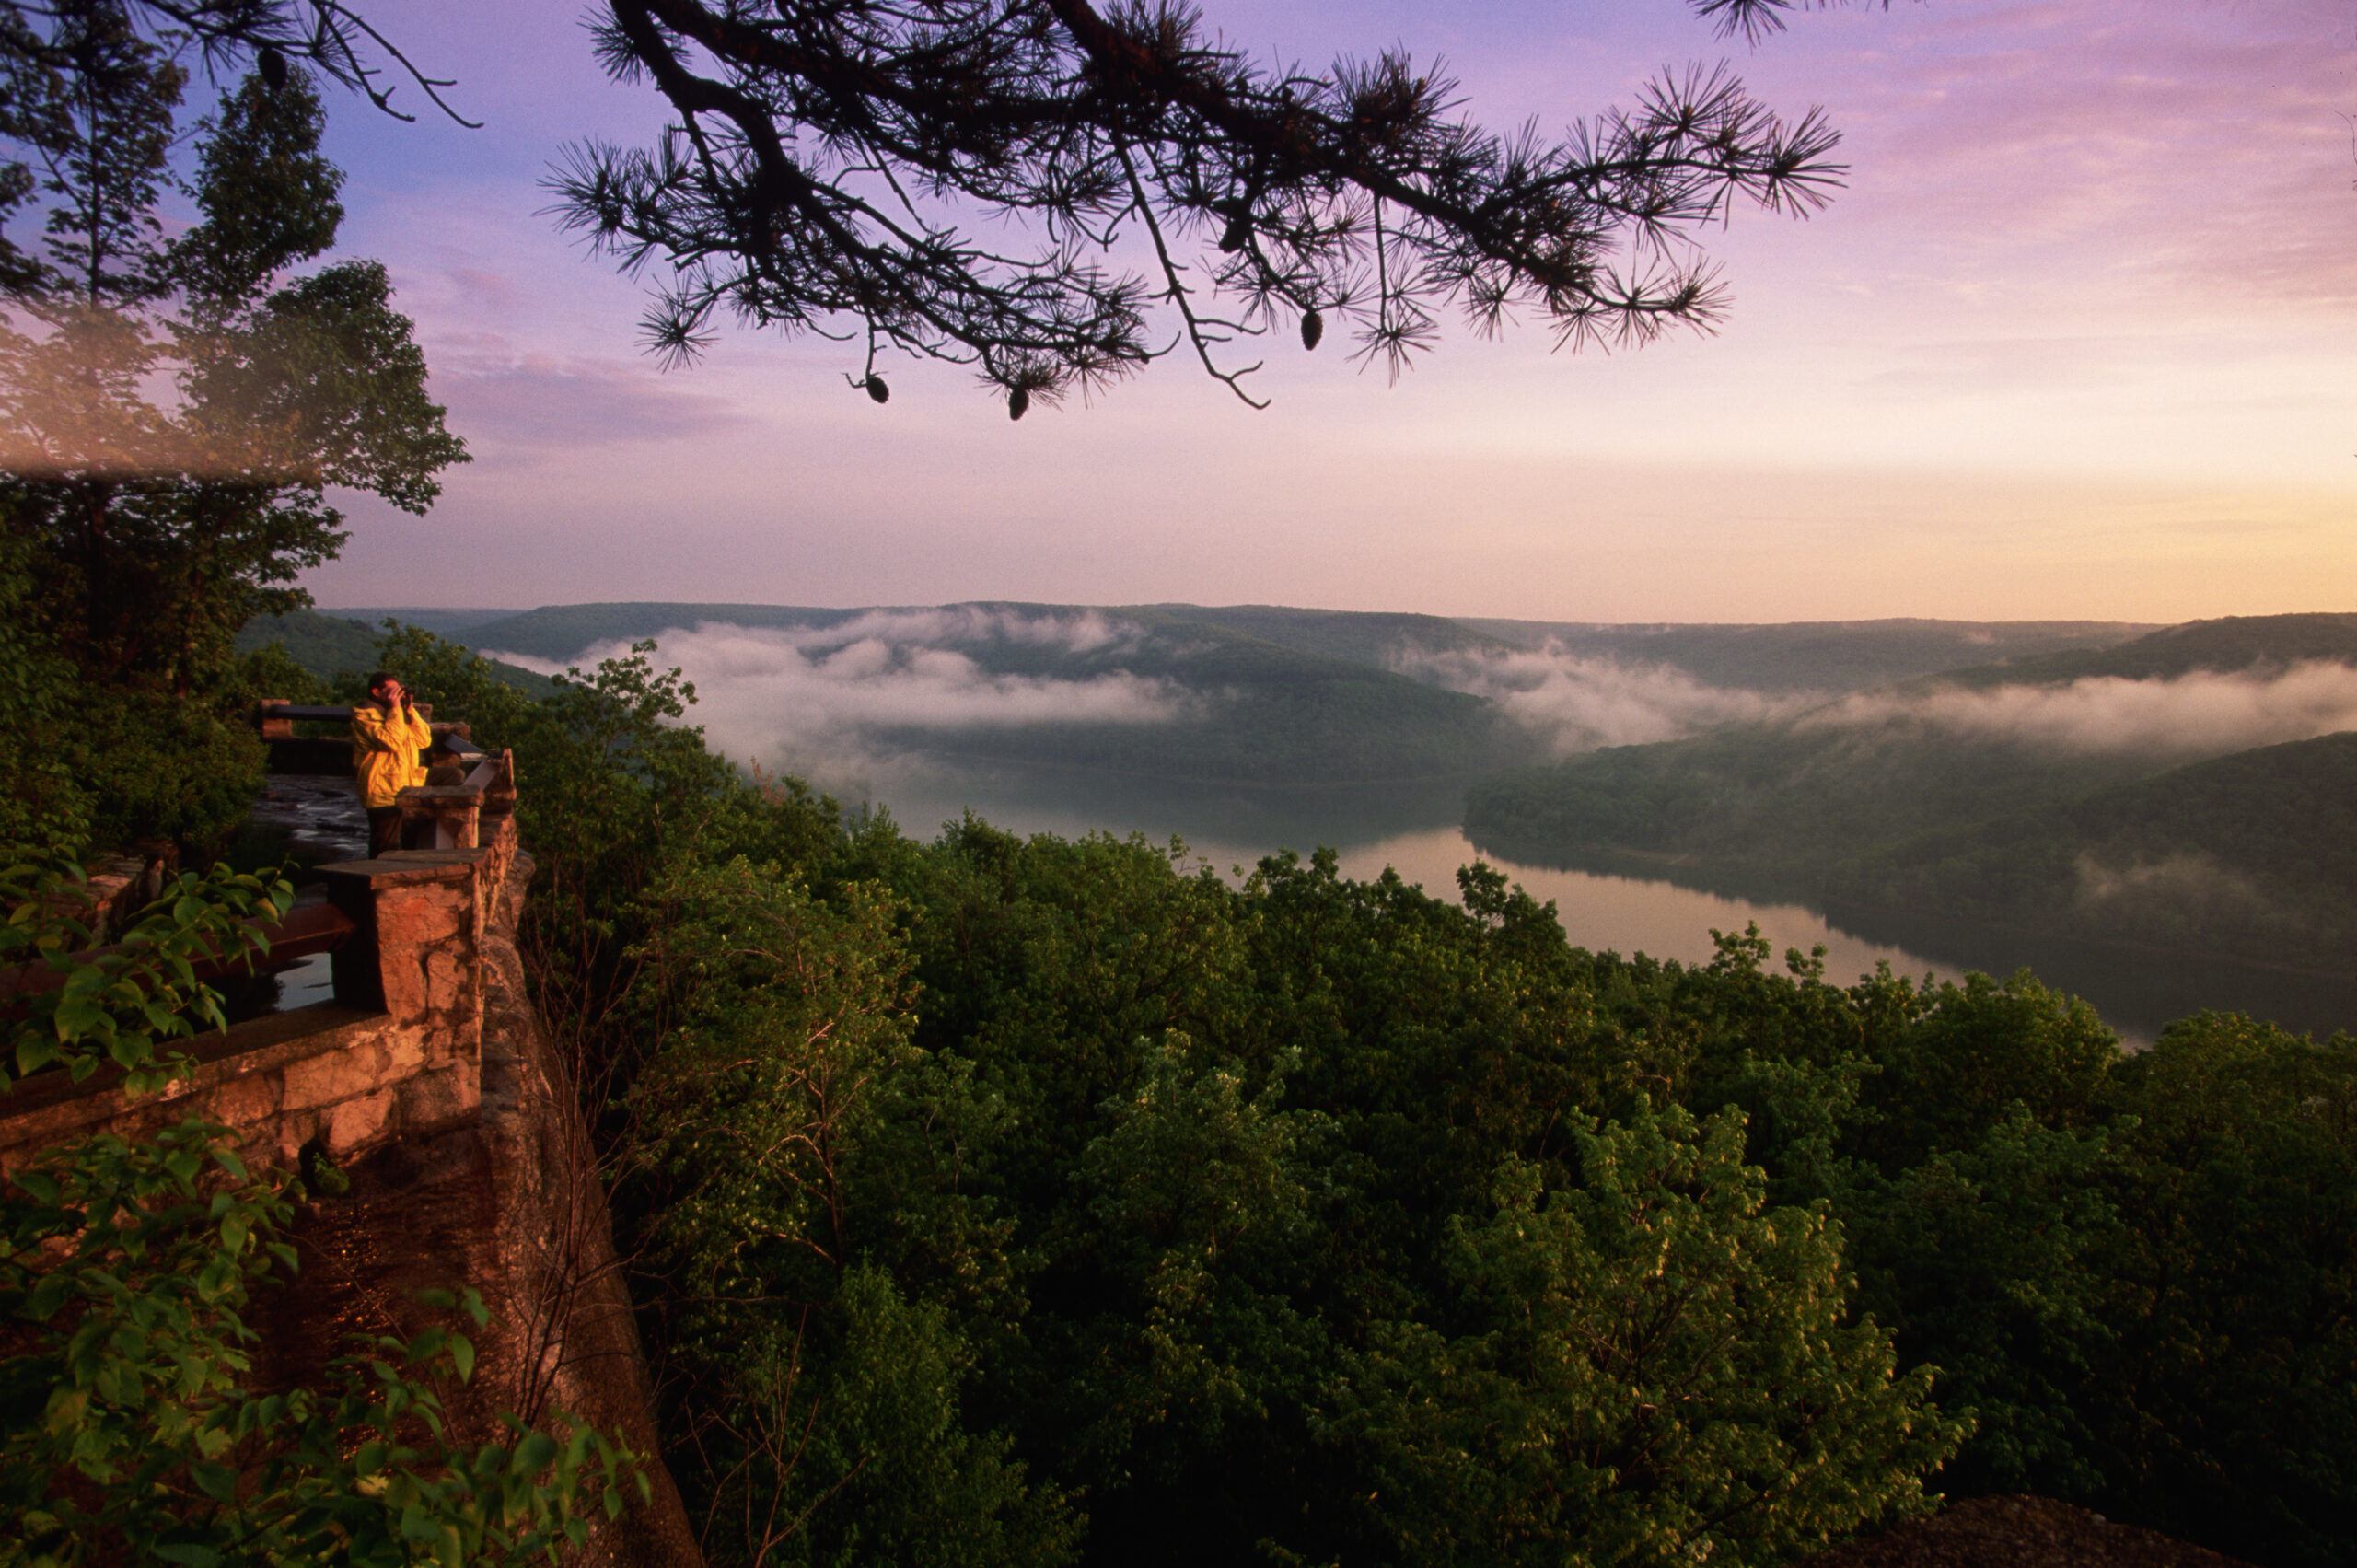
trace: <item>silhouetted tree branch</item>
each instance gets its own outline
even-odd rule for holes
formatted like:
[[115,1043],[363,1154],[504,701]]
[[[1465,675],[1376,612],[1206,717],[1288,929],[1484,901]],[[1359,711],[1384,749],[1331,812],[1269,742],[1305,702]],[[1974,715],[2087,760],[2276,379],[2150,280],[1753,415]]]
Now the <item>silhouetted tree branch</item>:
[[[1172,0],[607,0],[597,33],[601,59],[616,80],[652,84],[678,116],[653,146],[576,145],[552,181],[562,219],[631,273],[664,268],[645,329],[658,354],[686,360],[710,341],[718,317],[866,343],[865,387],[881,401],[878,349],[973,365],[1018,415],[1031,400],[1100,387],[1184,343],[1242,397],[1245,369],[1223,369],[1218,348],[1291,319],[1313,347],[1331,319],[1353,329],[1360,356],[1399,370],[1434,337],[1436,312],[1455,307],[1485,333],[1528,309],[1570,346],[1644,343],[1677,323],[1706,329],[1724,312],[1724,289],[1692,236],[1742,202],[1797,215],[1821,204],[1844,170],[1829,160],[1838,138],[1817,110],[1789,122],[1762,107],[1724,67],[1664,74],[1636,98],[1547,141],[1531,127],[1500,135],[1461,118],[1454,82],[1394,52],[1315,73],[1255,65]],[[1794,0],[1688,0],[1727,32],[1771,31]],[[1115,261],[1138,231],[1148,281]],[[1165,342],[1150,320],[1159,305],[1178,319]]]
[[234,75],[250,63],[273,87],[284,80],[290,60],[306,61],[338,85],[360,92],[380,110],[406,122],[416,117],[395,107],[391,99],[402,80],[415,86],[439,111],[461,124],[474,127],[440,95],[454,80],[430,76],[388,37],[343,0],[0,0],[0,60],[11,59],[49,71],[74,72],[78,63],[55,52],[52,40],[76,21],[107,13],[143,31],[195,44],[212,74]]

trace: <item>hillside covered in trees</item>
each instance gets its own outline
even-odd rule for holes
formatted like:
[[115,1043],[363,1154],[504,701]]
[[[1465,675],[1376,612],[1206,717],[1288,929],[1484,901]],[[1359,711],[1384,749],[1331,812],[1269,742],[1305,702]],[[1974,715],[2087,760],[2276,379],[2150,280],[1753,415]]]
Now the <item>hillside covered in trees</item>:
[[[366,675],[372,669],[381,628],[363,620],[299,609],[285,613],[257,616],[238,632],[234,646],[239,654],[256,657],[275,647],[287,661],[319,681],[349,683],[350,678]],[[524,691],[540,694],[548,690],[547,678],[520,667],[491,661],[502,677]]]
[[1661,665],[1685,671],[1709,685],[1766,691],[1831,694],[2003,661],[2014,663],[2044,656],[2089,653],[2160,629],[2150,625],[2097,621],[2028,621],[1980,622],[1910,619],[1822,622],[1635,625],[1467,618],[1461,624],[1522,648],[1548,648],[1632,665]]
[[1526,860],[1625,854],[1675,863],[1688,874],[1774,878],[1868,904],[2004,921],[2054,933],[2172,946],[2322,968],[2343,962],[2357,884],[2336,835],[2357,782],[2357,755],[2343,734],[2257,749],[2273,710],[2293,735],[2356,724],[2357,616],[2318,615],[2198,621],[2100,649],[2073,650],[1933,676],[1811,707],[1788,719],[1723,726],[1679,741],[1619,748],[1508,771],[1471,790],[1466,825],[1477,842]]
[[2183,949],[2234,952],[2258,961],[2335,970],[2357,949],[2357,732],[2232,754],[2091,793],[2057,806],[1929,832],[1837,862],[1826,874],[1825,888],[1833,897],[1882,907],[1934,911],[2067,935],[2100,932],[2116,940]]
[[[552,606],[517,614],[412,611],[401,619],[432,628],[463,620],[461,642],[552,669],[652,638],[661,657],[688,658],[714,694],[728,681],[772,690],[723,706],[858,706],[839,672],[883,685],[947,654],[970,683],[1032,684],[1067,698],[1061,714],[993,719],[986,703],[935,703],[922,713],[862,721],[859,749],[967,763],[1086,770],[1112,777],[1282,785],[1474,779],[1556,748],[1563,724],[1530,691],[1556,680],[1572,710],[1632,707],[1654,733],[1692,730],[1724,711],[1835,696],[1995,654],[2030,657],[2145,631],[2099,622],[1864,621],[1752,627],[1564,626],[1265,606],[980,604],[834,609],[747,604],[634,602]],[[825,765],[841,737],[810,738],[757,725],[723,730],[740,759],[795,772]],[[304,651],[320,639],[350,641],[357,628],[300,616],[249,627],[252,645],[285,633],[290,652],[326,677],[329,656]],[[1142,723],[1137,710],[1094,716],[1084,688],[1110,680],[1167,700]],[[1645,710],[1679,703],[1692,709],[1646,720]],[[1668,681],[1678,691],[1611,691]]]
[[[1155,780],[1287,785],[1468,779],[1534,753],[1531,739],[1474,694],[1448,691],[1390,668],[1388,655],[1403,645],[1492,645],[1440,618],[1329,615],[1283,610],[1232,617],[1176,607],[1089,607],[989,604],[845,610],[772,606],[641,604],[555,606],[467,627],[467,645],[557,667],[645,639],[664,647],[720,638],[777,680],[774,708],[788,713],[818,697],[855,710],[859,749],[969,765],[1012,765]],[[740,761],[805,772],[819,756],[766,731],[759,687],[735,703],[747,720]],[[355,624],[315,613],[282,623],[301,633],[287,651],[328,675],[325,635],[348,640]],[[993,718],[993,695],[1015,697],[1012,718]],[[258,623],[248,634],[261,643],[277,628]],[[861,685],[884,696],[862,705]]]

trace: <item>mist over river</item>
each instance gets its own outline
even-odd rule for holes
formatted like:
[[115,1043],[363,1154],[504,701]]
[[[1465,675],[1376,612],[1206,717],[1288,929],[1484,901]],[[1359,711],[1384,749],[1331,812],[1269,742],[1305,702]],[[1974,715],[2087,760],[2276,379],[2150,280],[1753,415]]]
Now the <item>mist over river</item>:
[[1095,830],[1185,841],[1190,866],[1206,863],[1233,880],[1278,850],[1334,847],[1344,876],[1369,880],[1389,866],[1431,894],[1457,900],[1457,867],[1485,859],[1541,901],[1552,900],[1570,940],[1579,946],[1699,963],[1713,957],[1712,930],[1738,931],[1755,921],[1776,952],[1825,945],[1827,979],[1845,985],[1887,961],[1897,973],[1959,981],[1968,970],[2004,976],[2026,966],[2049,986],[2086,998],[2131,1046],[2149,1044],[2168,1021],[2204,1009],[2247,1012],[2295,1030],[2322,1035],[2357,1026],[2357,977],[2323,976],[2005,931],[1973,923],[1829,906],[1791,888],[1709,884],[1692,869],[1623,862],[1586,868],[1538,866],[1478,849],[1462,830],[1464,778],[1403,784],[1271,788],[1149,780],[1083,772],[994,766],[955,772],[935,766],[834,791],[842,800],[887,808],[904,831],[928,838],[969,809],[1004,830],[1074,837]]

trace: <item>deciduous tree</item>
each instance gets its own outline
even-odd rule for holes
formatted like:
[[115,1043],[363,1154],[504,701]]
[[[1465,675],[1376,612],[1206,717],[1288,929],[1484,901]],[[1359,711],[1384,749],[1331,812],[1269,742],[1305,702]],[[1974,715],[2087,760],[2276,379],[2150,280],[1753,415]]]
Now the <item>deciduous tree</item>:
[[182,696],[219,677],[236,630],[252,616],[308,603],[294,577],[334,554],[345,537],[324,493],[331,484],[366,490],[421,513],[438,492],[437,471],[465,455],[424,390],[425,366],[377,263],[346,261],[292,277],[334,243],[341,175],[318,152],[325,114],[305,73],[245,77],[204,124],[192,193],[202,221],[167,243],[159,215],[186,72],[158,45],[136,35],[118,5],[78,6],[57,24],[52,46],[75,56],[70,70],[16,64],[9,86],[17,143],[41,168],[46,237],[41,255],[19,254],[0,353],[0,445],[5,445],[8,530],[33,542],[52,636],[77,666],[110,683],[157,683]]

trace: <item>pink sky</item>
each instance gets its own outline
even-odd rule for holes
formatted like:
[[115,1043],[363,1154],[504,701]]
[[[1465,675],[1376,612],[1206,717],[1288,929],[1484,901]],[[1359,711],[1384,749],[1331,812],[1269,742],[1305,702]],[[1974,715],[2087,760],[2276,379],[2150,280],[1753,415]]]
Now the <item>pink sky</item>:
[[342,104],[331,142],[349,172],[347,248],[388,261],[459,429],[478,455],[423,521],[357,503],[353,546],[310,583],[322,603],[533,604],[628,598],[865,605],[994,598],[1074,602],[1239,601],[1603,621],[2103,617],[2144,620],[2357,607],[2356,29],[2345,6],[2319,0],[1929,0],[1806,15],[1756,52],[1720,42],[1676,0],[1206,0],[1231,42],[1310,61],[1398,44],[1446,58],[1480,118],[1557,125],[1620,99],[1662,65],[1731,56],[1759,96],[1793,114],[1821,103],[1844,133],[1850,188],[1806,224],[1745,211],[1714,241],[1736,296],[1724,330],[1615,356],[1551,354],[1539,331],[1483,343],[1459,330],[1395,389],[1336,354],[1271,344],[1260,413],[1174,358],[1093,405],[1038,411],[1017,426],[957,367],[899,366],[884,409],[843,385],[857,358],[825,342],[736,335],[694,370],[662,374],[637,349],[638,295],[553,231],[537,181],[566,139],[642,135],[660,121],[652,95],[602,81],[570,0],[387,4],[368,14],[444,75],[485,129],[395,124]]

